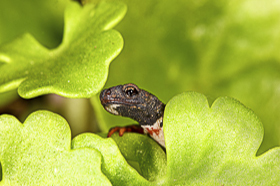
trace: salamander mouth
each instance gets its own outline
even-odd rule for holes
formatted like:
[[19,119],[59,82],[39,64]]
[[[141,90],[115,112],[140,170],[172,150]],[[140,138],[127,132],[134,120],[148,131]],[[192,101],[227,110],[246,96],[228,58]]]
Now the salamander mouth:
[[105,110],[109,112],[110,113],[114,114],[115,115],[119,115],[119,112],[115,109],[121,106],[118,104],[107,104],[109,105],[104,105]]
[[117,104],[122,105],[136,105],[140,103],[140,102],[135,100],[131,100],[127,99],[127,100],[116,98],[102,98],[101,100],[101,104],[106,106],[109,105]]

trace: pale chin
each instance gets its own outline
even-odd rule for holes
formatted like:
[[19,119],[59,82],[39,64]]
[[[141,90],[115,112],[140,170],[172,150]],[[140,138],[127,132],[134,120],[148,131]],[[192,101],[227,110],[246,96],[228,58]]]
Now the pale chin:
[[109,104],[111,105],[106,105],[105,108],[107,111],[115,115],[119,115],[118,111],[115,109],[117,108],[121,105],[117,104]]

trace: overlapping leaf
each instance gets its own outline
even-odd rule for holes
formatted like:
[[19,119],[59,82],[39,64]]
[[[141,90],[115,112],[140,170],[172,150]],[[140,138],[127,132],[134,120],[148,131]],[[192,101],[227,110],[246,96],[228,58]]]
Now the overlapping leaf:
[[167,179],[169,184],[186,185],[280,185],[280,156],[279,158],[280,148],[273,149],[260,156],[255,156],[263,138],[263,129],[260,121],[253,112],[234,99],[226,97],[218,98],[209,109],[209,106],[206,97],[200,94],[191,92],[192,93],[184,93],[173,98],[168,104],[165,110],[164,121],[164,131],[166,143],[167,159]]
[[[73,139],[70,149],[70,131],[65,120],[53,113],[42,111],[31,114],[23,125],[12,116],[4,115],[0,117],[0,149],[0,155],[3,172],[3,179],[1,184],[35,184],[44,185],[73,183],[78,184],[109,184],[107,177],[113,185],[239,185],[280,185],[279,175],[280,171],[280,148],[275,148],[259,156],[255,155],[262,141],[263,129],[260,121],[253,112],[234,99],[226,97],[219,98],[209,107],[206,97],[200,93],[191,92],[181,94],[173,98],[166,106],[164,118],[164,132],[166,143],[166,154],[156,142],[146,136],[138,134],[125,134],[122,138],[116,134],[112,136],[114,140],[103,138],[94,134],[82,134]],[[132,168],[127,161],[133,161],[139,163],[139,172]]]
[[[72,145],[73,149],[84,147],[88,147],[96,149],[101,152],[103,157],[102,168],[103,173],[109,178],[113,185],[150,185],[153,181],[161,179],[161,176],[165,174],[166,161],[166,157],[164,152],[158,144],[146,136],[134,134],[126,134],[122,137],[119,137],[117,134],[113,135],[113,139],[117,142],[118,146],[112,139],[104,139],[96,135],[92,134],[82,134],[73,139]],[[127,160],[130,160],[139,163],[141,174],[140,174],[127,163]],[[142,178],[143,175],[146,179]]]
[[[263,139],[263,128],[261,123],[257,116],[249,109],[234,99],[227,97],[217,98],[210,108],[205,96],[201,94],[193,92],[179,94],[169,101],[166,107],[164,117],[164,132],[166,143],[166,150],[167,160],[156,151],[157,143],[147,145],[145,138],[135,134],[125,134],[122,138],[115,134],[113,137],[120,149],[123,155],[129,160],[133,159],[138,162],[141,170],[154,170],[151,172],[140,172],[146,179],[150,176],[154,178],[148,182],[143,180],[138,174],[126,172],[131,169],[120,157],[116,158],[111,155],[119,156],[119,152],[114,146],[114,150],[107,145],[110,139],[103,140],[102,144],[107,146],[98,145],[95,139],[89,135],[77,137],[80,141],[78,147],[90,147],[98,149],[101,153],[105,162],[102,166],[102,170],[107,177],[116,185],[128,185],[132,183],[139,185],[280,185],[280,156],[279,158],[280,148],[275,148],[259,156],[255,155]],[[141,161],[141,155],[146,155],[145,161]],[[110,163],[110,159],[114,159],[117,164]],[[74,148],[77,141],[73,140]],[[152,167],[148,168],[151,164],[156,165]],[[149,161],[156,161],[156,163]]]
[[14,117],[7,115],[2,115],[0,118],[0,157],[2,168],[2,172],[3,176],[0,185],[111,185],[111,184],[101,171],[101,156],[99,152],[93,149],[85,148],[75,150],[71,149],[71,134],[70,129],[66,121],[61,116],[45,111],[39,111],[30,115],[26,120],[24,124],[22,124]]
[[19,38],[8,44],[0,47],[0,62],[2,62],[0,69],[1,73],[0,78],[0,91],[2,92],[17,88],[19,93],[22,97],[29,98],[48,93],[55,93],[63,96],[72,97],[90,97],[99,91],[105,83],[107,77],[109,64],[120,52],[123,45],[123,41],[121,35],[116,31],[110,29],[121,20],[126,11],[126,6],[118,2],[107,2],[103,1],[95,9],[94,4],[88,4],[83,7],[74,2],[67,7],[65,14],[65,27],[63,41],[59,47],[53,50],[49,50],[40,45],[30,34],[25,34]]

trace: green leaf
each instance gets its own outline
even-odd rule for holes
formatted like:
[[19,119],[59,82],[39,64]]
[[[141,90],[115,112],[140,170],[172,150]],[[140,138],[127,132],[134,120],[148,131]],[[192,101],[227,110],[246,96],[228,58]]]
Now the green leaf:
[[112,136],[126,160],[132,160],[138,162],[140,169],[139,173],[147,180],[144,180],[137,174],[131,168],[123,159],[115,145],[111,139],[103,139],[90,134],[79,136],[72,141],[73,148],[78,147],[90,147],[99,150],[103,157],[102,170],[114,185],[129,185],[132,183],[136,185],[280,185],[280,159],[279,155],[280,151],[279,147],[273,149],[259,156],[256,155],[262,141],[264,131],[261,123],[258,117],[249,109],[233,98],[225,97],[220,97],[209,107],[208,101],[204,95],[193,92],[188,92],[176,96],[169,101],[165,109],[164,120],[164,134],[165,138],[167,159],[165,159],[165,155],[158,144],[150,142],[146,136],[137,134],[125,134],[120,138],[117,133]]
[[263,128],[261,122],[252,111],[244,106],[240,102],[228,97],[223,97],[216,99],[210,109],[205,95],[193,92],[181,94],[170,100],[165,109],[164,122],[164,133],[166,142],[167,162],[167,170],[166,179],[169,184],[182,185],[280,185],[280,180],[279,176],[280,172],[280,156],[279,158],[280,148],[275,148],[259,156],[255,155],[262,141],[263,133]]
[[101,156],[99,152],[93,149],[85,148],[76,149],[74,150],[70,148],[71,144],[71,134],[70,129],[66,121],[60,115],[45,111],[39,111],[30,115],[23,125],[15,118],[9,115],[2,115],[0,118],[0,156],[3,174],[3,178],[0,185],[104,185],[111,185],[108,179],[101,173]]
[[120,52],[123,45],[123,41],[121,36],[117,31],[110,29],[114,26],[121,20],[126,11],[126,7],[123,3],[102,1],[95,9],[94,4],[88,4],[82,8],[81,6],[74,2],[69,5],[65,12],[65,25],[63,41],[58,48],[51,50],[45,48],[40,44],[29,34],[25,34],[12,42],[0,47],[0,60],[3,64],[0,67],[1,74],[0,77],[0,92],[7,91],[18,87],[18,93],[25,98],[30,98],[44,94],[53,93],[67,97],[77,98],[86,97],[90,97],[100,91],[104,85],[107,78],[108,68],[110,63]]
[[[165,109],[164,120],[164,132],[166,144],[166,154],[160,146],[150,138],[142,134],[126,133],[121,137],[117,134],[105,139],[95,134],[82,134],[74,138],[70,145],[70,130],[65,120],[58,115],[45,111],[38,111],[29,116],[23,125],[12,116],[4,115],[0,117],[0,156],[3,174],[3,179],[0,183],[4,185],[21,185],[25,184],[34,185],[70,185],[110,184],[108,178],[113,185],[238,185],[280,185],[280,161],[280,148],[275,148],[257,157],[256,153],[262,141],[263,135],[263,128],[261,122],[252,111],[233,98],[225,97],[217,98],[210,108],[206,96],[193,92],[188,92],[176,96],[168,102]],[[136,163],[140,169],[134,169]],[[127,162],[134,162],[133,167]]]
[[133,161],[138,163],[141,171],[141,175],[150,181],[159,181],[166,173],[166,154],[162,149],[155,141],[148,137],[140,134],[128,133],[121,137],[117,134],[114,134],[112,137],[117,144],[122,154],[125,158],[127,160]]
[[[131,185],[132,183],[135,185],[150,185],[151,181],[158,180],[161,176],[165,174],[166,162],[166,158],[165,154],[159,145],[151,139],[146,136],[137,134],[126,134],[122,137],[120,137],[116,134],[113,135],[113,141],[111,138],[105,139],[93,134],[83,134],[74,138],[72,142],[72,148],[75,149],[85,147],[93,148],[97,150],[101,153],[103,157],[102,166],[102,171],[110,180],[113,185]],[[126,160],[131,160],[139,164],[142,176],[134,169],[128,164]],[[142,178],[143,175],[146,179]],[[116,142],[115,144],[114,139]]]
[[264,140],[260,149],[258,153],[264,152],[268,147],[275,146],[279,140],[279,125],[280,117],[277,110],[280,110],[280,105],[276,103],[278,103],[279,97],[277,88],[280,84],[280,78],[279,69],[277,64],[264,64],[257,67],[248,69],[238,75],[234,78],[229,78],[219,84],[216,91],[222,94],[228,94],[229,96],[233,96],[238,97],[240,101],[246,105],[250,105],[257,114],[261,119],[264,124]]

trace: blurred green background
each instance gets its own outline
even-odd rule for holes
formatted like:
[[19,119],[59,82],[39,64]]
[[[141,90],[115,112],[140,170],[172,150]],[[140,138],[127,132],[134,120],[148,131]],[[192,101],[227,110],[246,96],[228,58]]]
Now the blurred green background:
[[[219,96],[230,96],[239,100],[257,114],[263,123],[265,130],[264,141],[259,152],[262,152],[280,144],[280,53],[278,49],[280,45],[280,1],[274,0],[262,1],[242,0],[228,1],[216,0],[212,1],[196,0],[174,0],[134,1],[122,0],[127,4],[128,10],[126,15],[121,23],[115,27],[123,36],[125,42],[123,51],[110,65],[108,81],[105,87],[132,82],[156,95],[166,103],[175,95],[185,91],[199,91],[208,97],[210,104]],[[24,1],[0,1],[0,44],[7,42],[24,32],[29,32],[46,47],[51,48],[58,46],[62,39],[63,25],[63,12],[66,5],[73,2],[63,0],[38,1],[32,0]],[[34,100],[21,100],[27,104],[32,102],[32,106],[28,106],[25,110],[25,116],[30,113],[32,109],[45,108],[52,110],[52,106],[42,106],[42,100],[47,100],[48,105],[61,105],[53,110],[62,114],[69,122],[73,131],[73,135],[86,131],[105,131],[115,125],[124,125],[134,123],[134,121],[110,115],[105,112],[99,103],[98,96],[92,98],[93,112],[86,100],[72,100],[52,95]],[[4,113],[9,104],[14,104],[15,92],[11,92],[9,102],[6,94],[2,94],[0,98],[0,104]]]

